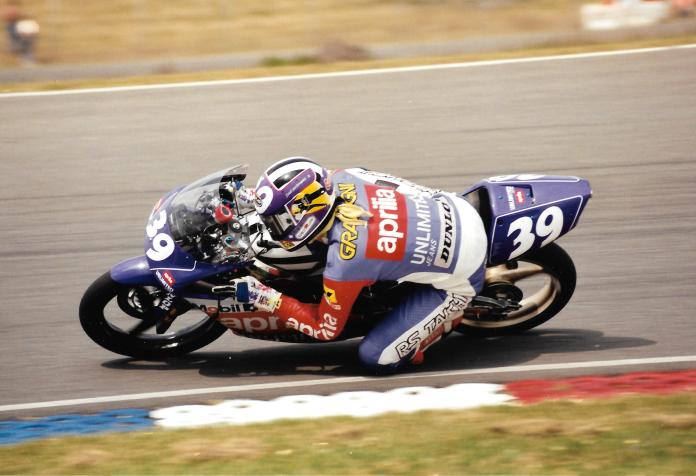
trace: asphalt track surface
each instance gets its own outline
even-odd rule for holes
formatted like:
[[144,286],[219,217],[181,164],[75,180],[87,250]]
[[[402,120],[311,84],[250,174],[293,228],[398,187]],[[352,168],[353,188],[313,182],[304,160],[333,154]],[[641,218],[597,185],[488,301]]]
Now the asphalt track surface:
[[[142,89],[69,95],[0,97],[0,406],[91,397],[235,386],[238,391],[26,410],[3,410],[0,417],[135,406],[151,406],[237,397],[266,398],[284,394],[316,393],[466,382],[500,382],[524,378],[694,367],[694,362],[647,360],[642,364],[603,368],[593,362],[696,355],[696,125],[696,48],[633,54],[483,65],[472,67],[160,89]],[[445,189],[460,190],[483,177],[520,172],[578,175],[589,179],[595,192],[577,228],[559,241],[575,260],[578,273],[577,292],[568,307],[551,322],[523,336],[479,340],[456,335],[430,350],[424,364],[394,379],[362,379],[354,341],[322,345],[271,344],[227,335],[194,355],[165,362],[134,361],[103,350],[84,336],[76,316],[79,299],[90,282],[119,260],[142,253],[144,223],[154,202],[168,189],[234,163],[250,162],[253,177],[268,163],[294,153],[312,156],[331,167],[361,165]]]

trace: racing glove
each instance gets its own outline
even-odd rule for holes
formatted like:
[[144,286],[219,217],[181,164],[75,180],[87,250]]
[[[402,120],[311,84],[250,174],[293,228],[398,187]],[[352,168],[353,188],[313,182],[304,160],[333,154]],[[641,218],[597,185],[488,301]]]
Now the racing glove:
[[236,279],[232,282],[235,287],[235,297],[238,302],[254,304],[260,310],[270,312],[275,311],[280,304],[282,294],[274,289],[263,284],[255,278],[251,276]]

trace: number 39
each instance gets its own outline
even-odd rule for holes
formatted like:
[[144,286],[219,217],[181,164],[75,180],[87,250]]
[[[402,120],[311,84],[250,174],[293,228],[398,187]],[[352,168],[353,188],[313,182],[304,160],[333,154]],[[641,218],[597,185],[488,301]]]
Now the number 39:
[[536,234],[532,233],[533,221],[530,217],[521,217],[511,223],[507,236],[509,237],[516,231],[520,232],[513,242],[515,247],[508,259],[512,259],[521,255],[533,247],[537,236],[546,238],[540,244],[541,247],[553,241],[561,234],[563,226],[563,212],[559,207],[553,206],[544,210],[538,218],[535,229]]
[[154,261],[162,261],[169,257],[173,253],[175,246],[172,237],[165,233],[157,233],[166,224],[166,213],[163,209],[155,220],[145,228],[147,235],[152,241],[152,247],[146,251],[147,257]]

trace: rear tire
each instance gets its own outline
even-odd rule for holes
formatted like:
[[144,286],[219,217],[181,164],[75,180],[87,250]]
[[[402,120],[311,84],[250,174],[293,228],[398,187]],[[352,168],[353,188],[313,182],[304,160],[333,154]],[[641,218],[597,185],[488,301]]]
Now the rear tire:
[[119,303],[118,310],[131,319],[134,327],[138,322],[133,313],[122,309],[123,301],[117,297],[132,288],[141,288],[141,286],[126,285],[115,282],[108,271],[97,279],[85,292],[79,306],[80,323],[87,334],[94,342],[106,349],[119,354],[135,358],[156,360],[183,355],[208,345],[223,334],[228,329],[212,318],[207,318],[193,325],[175,332],[169,332],[161,335],[147,334],[133,335],[109,322],[105,315],[106,306],[113,301]]
[[[508,270],[504,265],[487,270],[487,285],[490,279],[491,271],[502,270],[498,275],[514,278],[517,270],[529,270],[528,276],[517,279],[520,281],[529,277],[540,275],[547,275],[548,281],[545,286],[531,296],[525,296],[521,302],[522,309],[508,313],[504,320],[494,320],[478,319],[465,313],[465,318],[456,330],[468,335],[479,336],[496,336],[520,333],[538,326],[551,319],[563,309],[573,295],[576,283],[576,273],[574,263],[568,254],[556,243],[552,243],[544,247],[515,259],[520,268]],[[510,279],[511,283],[516,284],[515,279]],[[519,271],[518,275],[525,274]]]

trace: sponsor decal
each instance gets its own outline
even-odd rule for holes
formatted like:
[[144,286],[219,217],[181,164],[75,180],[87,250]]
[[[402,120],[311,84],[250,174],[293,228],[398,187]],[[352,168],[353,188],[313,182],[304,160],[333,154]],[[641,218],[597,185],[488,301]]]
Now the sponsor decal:
[[325,340],[333,340],[336,336],[338,319],[330,314],[326,312],[323,316],[318,328],[315,328],[308,324],[301,323],[295,318],[289,318],[286,323],[287,327],[294,329],[302,333],[310,336],[316,339]]
[[338,185],[339,195],[341,199],[350,204],[354,204],[357,198],[357,193],[355,184],[351,183],[339,183]]
[[155,275],[160,282],[164,288],[166,290],[170,293],[174,293],[173,286],[175,281],[171,274],[167,270],[162,274],[159,270],[155,270]]
[[429,347],[440,339],[444,333],[445,329],[445,325],[440,325],[433,334],[428,336],[423,339],[419,346],[419,350],[424,351]]
[[357,227],[365,224],[363,220],[343,220],[342,223],[343,230],[341,236],[339,250],[339,257],[344,260],[350,260],[354,258],[357,250],[357,246],[355,242],[358,238]]
[[509,210],[512,211],[516,209],[514,195],[514,187],[510,186],[506,186],[505,188],[508,202]]
[[415,207],[415,212],[417,220],[415,230],[414,250],[409,260],[411,264],[432,266],[434,259],[438,241],[432,238],[432,214],[430,204],[431,203],[427,196],[423,195],[417,195],[410,197]]
[[366,251],[366,258],[373,259],[400,261],[404,258],[407,235],[407,215],[406,200],[404,196],[392,188],[382,188],[371,185],[365,185],[369,209],[374,214],[368,225],[368,235]]
[[421,340],[419,335],[419,331],[415,331],[408,336],[405,340],[395,345],[395,349],[399,358],[404,358],[411,352],[417,348]]
[[509,210],[512,211],[516,209],[518,205],[524,205],[527,200],[527,192],[525,188],[516,187],[512,186],[505,186]]
[[329,313],[325,313],[323,316],[323,320],[320,326],[322,327],[322,331],[328,338],[333,339],[336,335],[337,325],[338,319]]
[[210,306],[203,302],[194,303],[196,307],[234,331],[240,331],[252,333],[274,332],[284,329],[281,319],[268,312],[262,311],[258,311],[254,305],[249,303],[222,303],[218,306]]
[[171,286],[175,286],[174,285],[176,281],[175,280],[169,271],[165,271],[162,275],[163,279]]
[[454,315],[464,310],[470,301],[470,298],[459,295],[450,295],[449,299],[436,315],[426,322],[420,330],[416,330],[412,333],[403,341],[396,344],[394,348],[399,358],[403,358],[413,351],[420,345],[423,339],[423,347],[426,347],[434,342],[444,332],[445,328],[439,329],[445,321]]
[[299,240],[303,240],[309,232],[317,221],[317,217],[313,215],[309,215],[305,220],[298,231],[295,233],[295,237]]
[[440,230],[438,247],[435,258],[435,265],[444,268],[449,268],[452,263],[454,256],[454,247],[456,243],[456,224],[454,214],[454,207],[444,198],[436,199],[438,207]]
[[427,335],[434,333],[438,327],[442,324],[449,318],[450,318],[457,313],[461,312],[466,308],[470,301],[470,298],[459,295],[451,295],[449,300],[437,315],[423,325],[423,329]]
[[324,296],[327,303],[332,309],[339,311],[341,310],[341,306],[337,302],[336,292],[332,289],[325,285],[324,286]]
[[161,300],[161,301],[159,305],[158,304],[159,309],[164,310],[162,311],[168,312],[171,308],[174,302],[174,294],[170,292]]
[[[198,302],[199,303],[194,302],[195,306],[212,317],[214,317],[219,314],[220,315],[231,313],[240,314],[249,313],[255,310],[254,305],[249,303],[226,303],[219,306],[208,306],[207,304]],[[189,302],[193,302],[193,299],[189,299]],[[260,311],[254,315],[262,313]]]
[[[350,260],[355,257],[357,250],[356,241],[358,237],[357,227],[366,225],[365,221],[361,219],[353,220],[342,220],[342,231],[339,246],[339,257],[344,260]],[[357,193],[355,184],[351,183],[338,183],[339,197],[349,204],[354,204],[357,198]]]
[[524,190],[520,189],[516,189],[515,192],[515,197],[517,201],[517,203],[522,204],[526,203],[525,202],[525,194]]
[[280,240],[279,242],[281,246],[285,249],[290,249],[294,247],[295,245],[295,243],[291,241],[285,240]]
[[277,316],[261,316],[257,315],[248,317],[238,316],[222,315],[217,319],[227,327],[233,330],[249,333],[261,333],[281,330],[280,324],[282,321]]
[[255,191],[255,205],[258,212],[261,213],[265,212],[271,204],[273,197],[273,193],[271,189],[268,185],[266,185],[259,188]]

